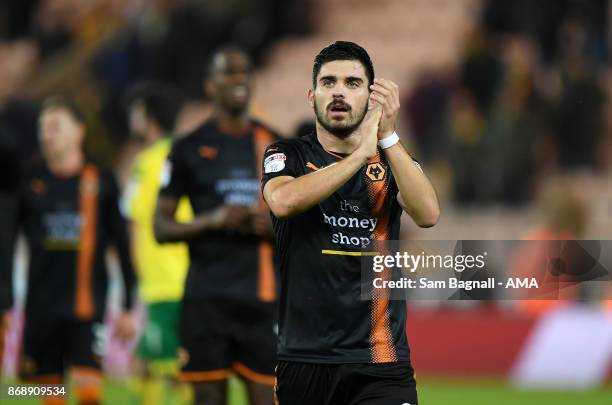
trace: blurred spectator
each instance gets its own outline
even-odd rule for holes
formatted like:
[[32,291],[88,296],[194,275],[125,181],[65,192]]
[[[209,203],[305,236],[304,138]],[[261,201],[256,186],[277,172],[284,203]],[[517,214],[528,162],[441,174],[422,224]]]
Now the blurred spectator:
[[449,79],[445,75],[434,72],[423,72],[416,85],[403,104],[407,122],[411,124],[411,130],[417,142],[419,153],[418,158],[425,163],[429,163],[437,157],[448,156],[447,146],[449,142],[448,136],[449,132],[448,112],[452,87]]
[[0,361],[2,357],[2,345],[3,335],[5,331],[2,326],[4,312],[12,306],[13,301],[11,269],[13,249],[14,236],[16,224],[16,216],[17,192],[19,184],[21,171],[19,168],[20,164],[20,158],[19,149],[16,140],[4,127],[0,126],[0,222],[2,225],[0,228]]
[[528,200],[532,187],[534,164],[532,153],[534,141],[539,137],[538,130],[543,120],[544,108],[535,90],[534,79],[535,52],[532,42],[527,39],[515,36],[505,38],[500,50],[503,61],[503,77],[497,94],[491,105],[483,139],[484,152],[481,159],[484,163],[480,184],[484,189],[482,194],[487,201],[502,201],[512,204],[524,203]]
[[[508,204],[521,204],[530,200],[537,183],[556,171],[578,167],[591,168],[606,167],[608,144],[604,129],[603,113],[606,99],[602,84],[607,82],[597,68],[602,56],[592,46],[594,32],[601,32],[601,23],[589,9],[578,12],[568,1],[555,23],[556,41],[549,50],[541,47],[548,41],[538,41],[535,32],[548,29],[537,25],[532,27],[530,21],[517,22],[512,15],[528,14],[533,5],[520,1],[513,6],[490,2],[484,13],[483,27],[469,38],[463,63],[458,72],[459,82],[450,95],[450,145],[449,158],[454,176],[455,200],[461,204],[502,202]],[[444,138],[428,134],[428,121],[444,128],[443,92],[436,93],[429,76],[416,85],[410,118],[413,129],[427,133],[420,143],[427,157],[432,150],[445,150]],[[417,114],[428,108],[427,97],[416,98],[424,92],[434,99],[435,112]],[[534,34],[533,40],[522,32]],[[547,63],[547,54],[554,58]],[[436,117],[429,120],[421,117]]]
[[479,109],[486,114],[496,95],[502,80],[503,74],[503,68],[500,56],[499,42],[495,36],[488,36],[483,32],[477,32],[469,39],[466,47],[464,60],[461,66],[460,77],[461,82],[473,95]]
[[587,42],[587,29],[582,21],[577,19],[569,19],[561,26],[558,36],[559,59],[551,66],[547,74],[552,75],[557,86],[550,91],[552,110],[551,124],[560,149],[560,162],[563,167],[593,167],[595,162],[595,146],[602,133],[602,118],[604,95],[599,86],[598,71],[596,61],[588,51]]
[[3,0],[0,4],[0,38],[12,40],[21,38],[29,34],[31,27],[31,21],[32,15],[40,0]]
[[605,40],[608,22],[608,0],[542,0],[538,1],[522,0],[516,0],[509,2],[494,0],[487,0],[483,8],[482,22],[483,26],[488,33],[495,35],[511,33],[518,34],[525,34],[533,38],[538,46],[542,51],[543,60],[548,63],[557,59],[559,54],[558,47],[558,33],[565,20],[571,17],[579,18],[589,26],[588,38],[590,52],[602,63],[606,57]]
[[36,130],[37,112],[36,106],[23,97],[22,92],[24,87],[35,71],[38,66],[38,58],[36,48],[31,41],[20,40],[12,42],[0,43],[0,84],[0,124],[7,131],[5,135],[13,137],[24,157],[31,157],[37,149],[37,134]]
[[[578,186],[566,178],[555,178],[546,183],[541,189],[538,196],[539,223],[523,237],[526,241],[521,243],[513,255],[509,274],[518,277],[535,277],[540,287],[534,295],[530,295],[528,291],[524,291],[517,304],[520,309],[531,315],[537,315],[557,307],[565,302],[578,299],[580,291],[571,277],[573,271],[578,270],[584,273],[591,268],[585,268],[584,257],[591,258],[579,249],[575,249],[577,244],[571,240],[579,240],[584,234],[588,208]],[[562,244],[556,241],[567,241]]]

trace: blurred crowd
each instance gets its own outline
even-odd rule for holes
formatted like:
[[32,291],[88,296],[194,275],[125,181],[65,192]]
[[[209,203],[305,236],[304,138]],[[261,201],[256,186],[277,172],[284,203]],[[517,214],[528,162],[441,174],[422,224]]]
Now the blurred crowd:
[[240,0],[86,0],[5,0],[0,3],[0,130],[1,144],[17,147],[22,157],[28,159],[37,153],[37,115],[39,101],[51,93],[65,94],[76,100],[86,117],[90,129],[86,147],[92,158],[109,165],[115,164],[117,154],[127,137],[127,124],[121,97],[130,85],[142,80],[155,80],[175,85],[187,100],[197,105],[202,97],[201,79],[205,64],[213,51],[222,43],[234,43],[247,50],[258,66],[265,62],[265,52],[280,36],[305,34],[311,30],[308,1],[263,0],[255,2]]
[[[606,64],[608,60],[608,2],[604,0],[523,1],[507,2],[488,0],[482,6],[479,26],[469,35],[458,70],[424,71],[412,88],[404,90],[404,114],[416,139],[419,159],[448,173],[452,201],[460,206],[500,203],[518,206],[533,200],[540,184],[549,176],[577,169],[605,171],[612,167],[612,123],[609,118],[612,75]],[[316,29],[312,21],[312,5],[305,1],[264,0],[260,1],[138,0],[5,0],[0,6],[0,121],[0,142],[7,148],[18,147],[26,159],[37,153],[36,123],[37,101],[52,92],[73,95],[85,113],[90,129],[86,150],[96,159],[109,165],[117,164],[117,154],[127,137],[126,117],[121,102],[124,91],[136,81],[151,79],[174,84],[189,103],[178,125],[190,129],[190,122],[204,115],[200,77],[206,61],[219,43],[235,42],[247,50],[260,68],[266,61],[266,51],[282,36],[307,34]]]
[[525,1],[506,2],[491,0],[484,2],[479,25],[468,38],[458,69],[452,72],[425,72],[405,98],[405,115],[412,128],[423,160],[427,163],[442,165],[449,174],[453,199],[460,206],[499,203],[515,206],[532,201],[544,180],[558,174],[579,170],[604,172],[612,167],[612,128],[609,117],[612,86],[610,81],[608,27],[608,0]]

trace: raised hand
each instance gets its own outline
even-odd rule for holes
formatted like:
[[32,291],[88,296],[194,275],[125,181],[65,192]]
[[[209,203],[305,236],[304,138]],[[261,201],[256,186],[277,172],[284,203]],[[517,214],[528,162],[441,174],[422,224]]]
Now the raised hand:
[[377,152],[377,148],[379,125],[383,111],[382,107],[379,103],[375,102],[371,98],[369,101],[368,111],[360,127],[361,137],[361,142],[356,152],[363,154],[364,159],[368,160],[375,156]]
[[396,123],[400,107],[398,86],[390,80],[380,78],[376,78],[370,88],[372,92],[370,97],[371,101],[382,106],[383,113],[380,121],[378,133],[378,139],[382,139],[392,134],[395,130]]

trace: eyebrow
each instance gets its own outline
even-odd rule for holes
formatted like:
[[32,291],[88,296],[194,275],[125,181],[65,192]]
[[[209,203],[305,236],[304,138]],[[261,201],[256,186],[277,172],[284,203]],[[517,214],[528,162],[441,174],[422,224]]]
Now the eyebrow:
[[[349,76],[344,80],[349,81],[356,81],[363,82],[363,79],[359,77],[353,76]],[[320,78],[319,81],[330,80],[337,80],[337,77],[332,75],[328,75]]]

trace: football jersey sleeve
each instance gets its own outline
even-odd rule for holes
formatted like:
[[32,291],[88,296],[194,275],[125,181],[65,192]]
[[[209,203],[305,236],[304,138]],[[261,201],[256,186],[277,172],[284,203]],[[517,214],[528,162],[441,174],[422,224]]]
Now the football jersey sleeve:
[[282,141],[271,144],[264,153],[262,164],[262,191],[268,181],[276,177],[285,176],[297,177],[302,174],[299,169],[300,156],[296,148],[287,141]]
[[186,160],[179,145],[182,145],[179,143],[174,146],[163,165],[160,176],[160,195],[163,196],[179,198],[187,193],[187,185],[189,181],[188,174],[185,165]]
[[143,181],[144,173],[140,159],[137,158],[130,169],[128,181],[124,191],[121,196],[120,204],[121,212],[125,218],[134,221],[140,216],[139,207],[139,200],[142,182]]
[[118,254],[125,292],[124,301],[124,309],[131,309],[133,304],[133,293],[136,283],[136,276],[132,265],[133,261],[130,249],[130,242],[128,236],[127,224],[120,210],[120,197],[118,184],[114,176],[107,172],[104,176],[104,181],[106,190],[103,210],[105,208],[108,221],[109,232],[117,250]]

